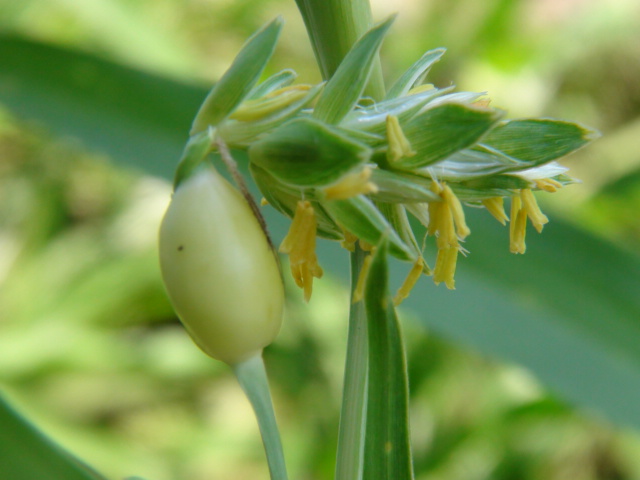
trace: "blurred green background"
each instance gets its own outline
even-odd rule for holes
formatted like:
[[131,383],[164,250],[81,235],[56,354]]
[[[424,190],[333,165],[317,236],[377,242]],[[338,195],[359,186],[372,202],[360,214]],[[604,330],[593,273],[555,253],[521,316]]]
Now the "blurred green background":
[[[194,347],[175,318],[160,282],[155,246],[158,223],[170,197],[169,178],[195,111],[210,84],[226,69],[246,38],[271,17],[282,13],[287,23],[268,73],[293,67],[303,83],[320,80],[301,19],[292,0],[0,0],[0,387],[3,395],[46,433],[113,480],[136,474],[152,480],[250,480],[268,478],[257,427],[249,406],[226,366],[210,360]],[[525,257],[509,256],[507,232],[484,215],[471,215],[470,257],[461,260],[456,293],[422,280],[402,313],[408,345],[416,474],[417,480],[621,480],[640,479],[640,261],[637,254],[640,238],[640,4],[635,0],[405,0],[393,2],[373,1],[374,18],[401,12],[383,47],[384,72],[390,81],[426,50],[444,45],[449,51],[429,77],[434,84],[487,93],[512,116],[551,116],[577,121],[601,130],[603,138],[564,161],[584,183],[538,199],[553,221],[538,239],[532,233]],[[349,299],[345,289],[347,256],[333,245],[321,244],[320,262],[328,270],[307,306],[295,288],[289,288],[287,317],[281,337],[265,353],[292,478],[302,480],[332,479]],[[275,243],[283,238],[286,221],[270,215]]]

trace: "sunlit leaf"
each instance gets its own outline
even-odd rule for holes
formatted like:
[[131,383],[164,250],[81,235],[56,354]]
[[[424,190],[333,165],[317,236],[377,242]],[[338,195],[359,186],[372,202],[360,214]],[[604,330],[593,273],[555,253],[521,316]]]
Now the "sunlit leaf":
[[393,16],[370,30],[356,43],[344,59],[335,73],[327,83],[324,90],[317,103],[313,114],[315,118],[331,124],[338,124],[358,101],[365,88],[383,39],[395,17]]
[[194,120],[191,132],[193,134],[203,131],[209,126],[215,126],[223,120],[247,97],[258,80],[273,52],[283,24],[283,19],[278,17],[253,35],[245,44],[231,66],[214,86],[204,101]]
[[399,324],[388,289],[387,246],[384,241],[378,248],[373,258],[368,274],[364,299],[367,318],[367,328],[369,343],[369,354],[367,414],[363,478],[385,480],[412,480],[411,453],[409,439],[408,400],[408,384],[405,352]]
[[517,159],[528,162],[533,166],[548,162],[566,155],[580,148],[599,135],[592,130],[575,123],[546,119],[527,119],[525,120],[513,120],[505,122],[497,127],[487,135],[483,142],[498,150]]
[[397,168],[411,169],[427,166],[444,159],[457,152],[473,145],[496,124],[502,112],[456,103],[447,103],[433,107],[411,120],[404,128],[404,132],[416,155],[402,158],[393,164]]
[[427,75],[433,64],[440,60],[447,49],[439,48],[427,52],[406,71],[392,86],[389,90],[385,98],[390,99],[401,97],[407,94],[412,87],[419,81]]

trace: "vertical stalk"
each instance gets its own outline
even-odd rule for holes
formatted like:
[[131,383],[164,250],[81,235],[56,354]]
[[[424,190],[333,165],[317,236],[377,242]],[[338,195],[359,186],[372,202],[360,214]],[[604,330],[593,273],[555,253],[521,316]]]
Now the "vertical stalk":
[[[329,80],[344,57],[353,45],[372,25],[372,15],[369,0],[295,0],[304,20],[306,28],[312,44],[317,61],[324,79]],[[384,98],[385,91],[380,62],[376,60],[365,94],[370,96],[377,100]]]
[[271,399],[267,376],[261,353],[234,366],[234,372],[241,386],[248,398],[253,408],[257,418],[269,467],[271,480],[288,480],[282,446]]
[[[348,341],[346,358],[342,405],[340,421],[335,480],[358,480],[362,478],[366,423],[368,357],[367,320],[363,301],[351,304],[349,322]],[[358,276],[364,262],[365,252],[356,244],[355,250],[351,255],[351,299],[357,282]]]
[[[349,320],[349,329],[337,456],[336,473],[336,480],[358,480],[362,478],[366,423],[368,359],[367,320],[363,301],[351,305]],[[372,16],[369,0],[296,0],[312,44],[317,61],[324,79],[329,80],[355,42],[372,26]],[[385,90],[380,61],[377,59],[364,93],[378,100],[384,98]],[[352,298],[359,274],[364,261],[365,253],[356,245],[355,250],[351,255],[351,296]]]

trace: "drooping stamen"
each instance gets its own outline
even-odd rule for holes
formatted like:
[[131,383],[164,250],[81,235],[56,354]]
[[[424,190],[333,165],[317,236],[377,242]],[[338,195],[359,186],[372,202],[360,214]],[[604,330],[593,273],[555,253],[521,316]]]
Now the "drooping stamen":
[[412,148],[410,143],[404,134],[404,133],[398,119],[395,115],[388,115],[386,118],[386,129],[388,145],[387,158],[390,163],[393,163],[404,157],[410,157],[415,155],[416,153]]
[[524,254],[526,250],[525,238],[526,234],[526,226],[527,214],[523,207],[520,195],[511,196],[511,212],[510,235],[510,253]]
[[466,224],[464,212],[461,204],[459,200],[448,185],[444,185],[441,195],[448,205],[451,210],[456,228],[456,232],[460,239],[464,239],[470,234],[470,230]]
[[482,200],[482,203],[490,214],[499,221],[502,225],[506,225],[506,222],[509,221],[509,217],[507,216],[504,208],[504,204],[503,197],[495,197]]
[[335,184],[325,188],[324,192],[326,199],[330,200],[345,199],[353,197],[361,194],[378,193],[378,186],[370,180],[372,173],[371,167],[363,167],[360,171],[346,175]]
[[409,273],[405,280],[401,286],[398,290],[393,300],[394,305],[397,306],[405,299],[406,299],[424,271],[425,263],[422,257],[418,257],[412,268]]
[[551,193],[555,193],[559,189],[563,187],[562,183],[550,178],[546,178],[544,179],[538,179],[534,180],[537,188],[544,191]]
[[547,222],[548,224],[548,218],[542,213],[532,192],[530,189],[522,189],[520,193],[524,209],[529,217],[534,228],[540,233]]
[[433,276],[434,281],[437,285],[443,281],[449,290],[455,288],[454,276],[457,263],[457,256],[461,250],[460,241],[469,235],[470,231],[466,223],[462,206],[452,190],[446,185],[433,181],[430,189],[442,197],[443,202],[430,202],[429,207],[429,222],[428,233],[437,236],[436,243],[438,250]]
[[292,275],[297,285],[304,290],[304,297],[307,302],[311,298],[314,277],[321,278],[323,274],[323,270],[318,264],[315,252],[317,224],[314,210],[309,201],[299,201],[288,233],[281,243],[279,251],[289,255]]

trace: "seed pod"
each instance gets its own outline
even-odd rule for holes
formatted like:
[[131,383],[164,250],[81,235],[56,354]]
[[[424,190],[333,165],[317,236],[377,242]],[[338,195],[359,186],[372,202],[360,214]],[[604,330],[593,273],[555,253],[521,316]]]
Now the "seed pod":
[[284,297],[283,285],[278,263],[269,241],[245,198],[211,166],[205,165],[178,185],[162,222],[159,238],[160,262],[164,282],[171,301],[179,317],[197,345],[208,355],[232,365],[236,364],[258,353],[275,338],[281,326]]

